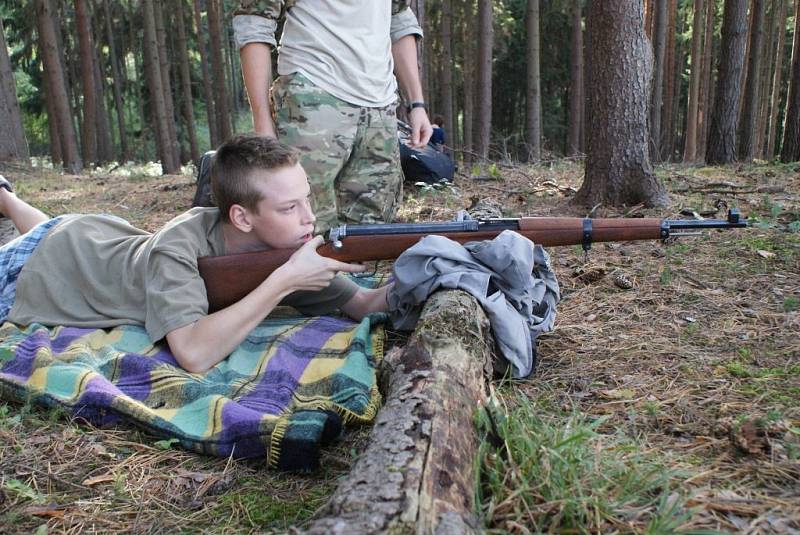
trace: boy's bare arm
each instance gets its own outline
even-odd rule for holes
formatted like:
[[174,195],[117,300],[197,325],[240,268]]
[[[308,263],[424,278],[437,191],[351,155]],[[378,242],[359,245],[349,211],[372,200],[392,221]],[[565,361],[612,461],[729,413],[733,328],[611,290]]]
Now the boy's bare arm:
[[350,317],[356,320],[360,320],[367,315],[374,312],[388,312],[387,294],[393,283],[389,284],[375,289],[361,289],[346,303],[341,307],[341,311]]
[[188,371],[195,373],[206,371],[232,353],[252,330],[290,293],[301,290],[321,290],[328,286],[338,272],[359,272],[365,270],[364,266],[345,263],[319,256],[315,251],[323,242],[323,237],[317,237],[304,245],[286,263],[271,274],[254,290],[237,303],[170,332],[166,336],[167,342],[179,365]]

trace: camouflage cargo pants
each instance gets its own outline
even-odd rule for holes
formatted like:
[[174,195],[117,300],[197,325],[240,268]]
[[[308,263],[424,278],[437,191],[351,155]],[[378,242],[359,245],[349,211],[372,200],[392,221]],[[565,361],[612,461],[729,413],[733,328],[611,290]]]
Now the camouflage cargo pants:
[[312,190],[313,205],[317,219],[317,232],[323,232],[339,223],[391,222],[402,195],[403,178],[400,166],[395,105],[382,108],[367,108],[349,104],[320,89],[302,75],[296,74],[279,76],[271,90],[274,118],[280,140],[299,149],[301,153],[301,162],[307,174]]

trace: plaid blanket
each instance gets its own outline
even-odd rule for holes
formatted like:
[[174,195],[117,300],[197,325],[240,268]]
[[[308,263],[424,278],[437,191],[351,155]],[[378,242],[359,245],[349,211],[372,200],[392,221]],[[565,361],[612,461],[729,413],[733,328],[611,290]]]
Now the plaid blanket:
[[374,368],[383,353],[383,315],[375,315],[357,323],[339,317],[296,317],[269,319],[256,328],[232,355],[204,374],[191,374],[179,367],[165,345],[153,345],[142,327],[124,326],[109,330],[63,327],[49,328],[34,324],[22,329],[8,322],[0,326],[0,397],[63,406],[72,414],[101,426],[128,420],[159,436],[177,439],[183,447],[202,453],[240,458],[266,456],[270,466],[285,470],[302,471],[315,469],[319,465],[320,447],[339,436],[343,424],[372,421],[380,403]]

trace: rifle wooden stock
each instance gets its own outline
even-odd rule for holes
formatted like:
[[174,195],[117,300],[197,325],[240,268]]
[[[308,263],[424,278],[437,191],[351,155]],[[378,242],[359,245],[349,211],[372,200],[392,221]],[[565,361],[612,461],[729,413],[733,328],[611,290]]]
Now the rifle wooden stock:
[[[295,250],[283,249],[221,256],[200,258],[198,262],[200,274],[205,281],[210,311],[218,310],[237,302],[258,286],[267,276],[289,259]],[[498,235],[501,230],[479,230],[464,232],[436,232],[366,236],[347,236],[342,241],[342,248],[336,249],[328,242],[317,249],[320,255],[345,262],[358,262],[393,259],[427,235],[439,234],[460,243],[490,239]],[[519,225],[513,229],[537,244],[545,246],[575,245],[584,243],[584,219],[560,217],[527,217],[515,220]],[[662,219],[652,218],[637,218],[625,219],[591,219],[591,242],[646,240],[662,238]]]

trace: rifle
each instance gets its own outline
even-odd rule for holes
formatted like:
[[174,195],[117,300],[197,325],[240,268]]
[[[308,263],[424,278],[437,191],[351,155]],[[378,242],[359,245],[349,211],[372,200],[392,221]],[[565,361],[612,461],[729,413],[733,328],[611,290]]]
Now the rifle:
[[[425,236],[432,234],[441,235],[460,243],[491,239],[504,230],[513,230],[542,246],[581,245],[587,252],[595,242],[627,241],[656,239],[665,240],[675,237],[700,234],[701,230],[741,228],[747,227],[747,220],[735,209],[731,209],[726,220],[676,220],[652,218],[612,218],[530,217],[455,221],[449,222],[343,225],[330,230],[327,242],[317,250],[320,255],[345,262],[358,262],[394,259]],[[290,249],[273,250],[200,258],[198,262],[200,275],[205,281],[210,311],[218,310],[237,302],[258,286],[270,273],[286,262],[296,250]]]

